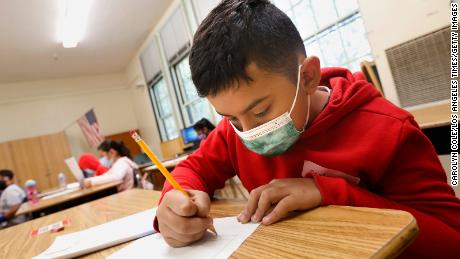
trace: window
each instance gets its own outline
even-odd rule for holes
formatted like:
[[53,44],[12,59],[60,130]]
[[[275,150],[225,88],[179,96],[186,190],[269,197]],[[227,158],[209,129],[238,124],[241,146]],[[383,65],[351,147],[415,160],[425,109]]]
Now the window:
[[197,93],[196,89],[191,79],[191,72],[189,66],[189,61],[188,56],[178,62],[173,68],[176,78],[176,80],[180,95],[179,100],[185,122],[186,127],[193,125],[197,121],[204,117],[212,121],[211,112],[210,106],[208,102],[205,98],[200,98]]
[[162,141],[167,141],[179,137],[179,131],[175,119],[173,115],[173,111],[171,101],[166,83],[163,78],[159,78],[159,79],[155,81],[150,88],[151,99],[153,104],[156,118],[160,132],[161,137]]
[[314,55],[320,58],[322,66],[337,66],[346,67],[353,71],[360,70],[360,62],[365,59],[372,60],[371,52],[367,38],[362,18],[359,11],[357,0],[273,0],[272,2],[289,16],[298,29],[306,47],[307,55]]

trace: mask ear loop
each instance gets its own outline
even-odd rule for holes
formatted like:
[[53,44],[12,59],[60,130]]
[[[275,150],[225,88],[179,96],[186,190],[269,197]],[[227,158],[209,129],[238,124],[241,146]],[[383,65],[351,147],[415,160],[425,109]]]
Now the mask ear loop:
[[[301,70],[302,65],[299,65],[297,81],[297,85],[296,94],[293,103],[289,112],[289,116],[291,114],[296,102],[300,86],[300,80]],[[310,115],[310,108],[311,104],[310,99],[310,94],[308,94],[307,97],[308,102],[307,111],[307,117],[303,127],[300,133],[303,133],[305,129],[305,128],[308,124],[309,119]]]
[[311,105],[310,100],[310,94],[307,95],[308,105],[307,112],[307,116],[304,127],[303,131],[308,124],[310,115],[310,105],[311,107],[310,103]]
[[300,86],[300,74],[302,65],[299,65],[298,70],[297,83],[296,94],[293,102],[289,112],[289,116],[291,114],[294,107],[296,103],[297,98]]

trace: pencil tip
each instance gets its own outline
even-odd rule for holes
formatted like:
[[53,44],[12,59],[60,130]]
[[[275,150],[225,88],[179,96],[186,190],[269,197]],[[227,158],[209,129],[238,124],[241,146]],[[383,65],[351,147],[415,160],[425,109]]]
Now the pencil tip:
[[211,225],[209,228],[209,230],[217,236],[218,235],[216,230],[214,226],[215,225]]

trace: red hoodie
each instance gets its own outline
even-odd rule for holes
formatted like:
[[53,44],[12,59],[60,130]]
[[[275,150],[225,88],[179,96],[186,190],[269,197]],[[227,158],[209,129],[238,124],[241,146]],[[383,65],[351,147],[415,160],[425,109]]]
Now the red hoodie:
[[[212,195],[215,190],[223,187],[226,180],[237,174],[248,191],[268,183],[273,179],[280,178],[313,177],[322,195],[322,205],[343,205],[365,207],[398,209],[410,212],[416,219],[419,226],[419,234],[413,244],[403,253],[402,257],[454,258],[459,256],[460,240],[460,200],[456,198],[452,189],[447,183],[446,175],[431,143],[421,131],[410,113],[392,104],[381,96],[377,90],[358,75],[354,77],[348,70],[340,68],[326,68],[321,71],[321,84],[332,89],[329,103],[290,149],[282,155],[271,157],[265,157],[252,152],[245,147],[226,119],[222,120],[214,131],[201,144],[200,148],[177,166],[173,173],[178,182],[185,188],[205,191]],[[172,188],[167,182],[163,190],[163,194]]]

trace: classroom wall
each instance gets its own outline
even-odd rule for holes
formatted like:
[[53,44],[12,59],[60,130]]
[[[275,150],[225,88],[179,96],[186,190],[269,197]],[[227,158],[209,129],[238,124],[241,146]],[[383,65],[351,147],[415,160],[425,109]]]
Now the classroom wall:
[[389,65],[385,52],[386,49],[444,27],[450,24],[450,1],[444,0],[406,0],[402,1],[398,0],[387,0],[383,1],[367,0],[358,0],[362,16],[364,21],[373,55],[379,72],[385,95],[392,102],[399,105],[397,94],[392,77]]
[[73,156],[86,152],[91,151],[78,126],[72,123],[90,109],[94,108],[103,133],[107,135],[129,130],[137,127],[137,119],[133,116],[134,110],[130,90],[126,84],[124,73],[49,80],[0,84],[0,120],[3,124],[0,128],[0,142],[37,136],[58,132],[66,129]]

